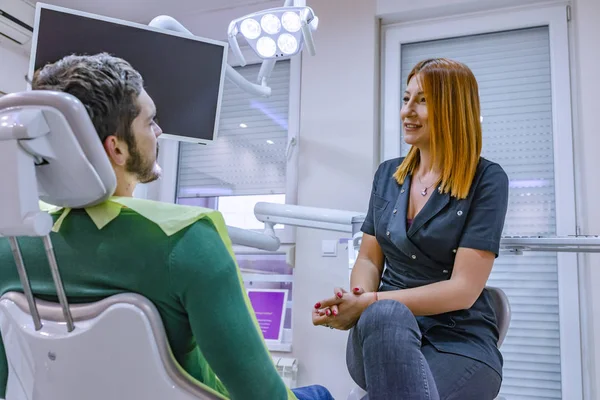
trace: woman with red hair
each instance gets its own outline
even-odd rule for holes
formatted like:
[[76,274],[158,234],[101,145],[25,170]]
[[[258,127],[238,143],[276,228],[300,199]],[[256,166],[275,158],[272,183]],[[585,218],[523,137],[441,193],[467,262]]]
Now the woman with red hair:
[[491,297],[485,286],[498,253],[508,202],[508,178],[501,166],[480,156],[482,145],[478,84],[471,70],[464,64],[451,60],[440,58],[425,60],[417,64],[409,75],[401,112],[405,142],[412,146],[407,156],[383,162],[376,172],[367,216],[362,227],[363,239],[351,279],[351,294],[337,287],[334,297],[317,303],[313,312],[313,323],[350,331],[347,352],[347,364],[351,375],[357,384],[367,391],[369,400],[400,399],[405,400],[434,399],[493,400],[501,387],[503,359],[497,347],[499,335]]

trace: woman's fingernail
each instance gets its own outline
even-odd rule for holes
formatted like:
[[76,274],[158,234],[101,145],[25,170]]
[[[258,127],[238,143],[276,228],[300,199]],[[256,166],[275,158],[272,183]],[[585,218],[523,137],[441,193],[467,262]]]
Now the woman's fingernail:
[[342,298],[342,293],[340,292],[338,292],[337,295],[338,298]]
[[361,289],[357,287],[353,289],[355,292],[361,291],[359,290]]
[[333,313],[334,316],[337,316],[338,312],[337,314],[337,311],[334,310]]
[[316,308],[314,309],[319,309],[321,307],[321,303],[317,302],[319,303],[316,303],[314,307]]
[[330,316],[330,312],[331,314],[330,310],[326,310],[326,315],[329,316]]

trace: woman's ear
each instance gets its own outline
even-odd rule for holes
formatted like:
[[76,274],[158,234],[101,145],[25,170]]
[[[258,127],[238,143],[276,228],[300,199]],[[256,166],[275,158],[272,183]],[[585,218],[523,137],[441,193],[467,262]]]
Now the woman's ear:
[[127,146],[120,140],[114,135],[109,135],[105,140],[103,144],[105,150],[110,160],[113,165],[124,166],[126,163],[128,156]]

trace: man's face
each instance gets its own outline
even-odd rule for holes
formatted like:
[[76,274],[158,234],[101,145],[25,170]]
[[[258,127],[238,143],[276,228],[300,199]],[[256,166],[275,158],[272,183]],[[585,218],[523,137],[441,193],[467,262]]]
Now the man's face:
[[132,123],[131,128],[134,140],[134,148],[129,149],[129,157],[126,164],[126,171],[135,175],[140,183],[148,183],[157,180],[162,175],[162,170],[157,161],[159,148],[158,145],[158,138],[162,132],[155,120],[156,116],[156,108],[154,102],[144,89],[137,99],[140,112]]

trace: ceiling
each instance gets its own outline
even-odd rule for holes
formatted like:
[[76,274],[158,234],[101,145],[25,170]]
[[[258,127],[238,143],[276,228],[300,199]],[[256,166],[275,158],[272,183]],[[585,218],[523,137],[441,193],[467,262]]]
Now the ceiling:
[[253,6],[258,5],[260,10],[260,5],[273,2],[273,0],[103,0],[99,1],[85,0],[43,0],[46,3],[92,13],[126,20],[146,24],[158,15],[167,14],[179,20],[189,20],[201,14],[205,15],[209,13],[245,6]]

